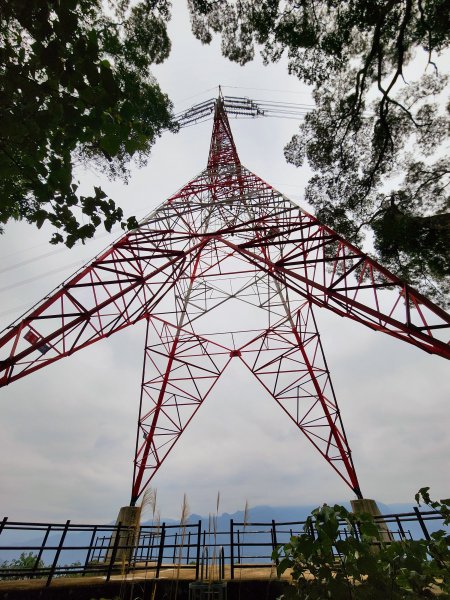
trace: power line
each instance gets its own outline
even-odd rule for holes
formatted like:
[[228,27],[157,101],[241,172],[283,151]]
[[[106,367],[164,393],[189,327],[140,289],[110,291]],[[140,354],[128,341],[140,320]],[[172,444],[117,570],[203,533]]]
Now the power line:
[[216,86],[209,88],[200,92],[196,94],[185,97],[180,100],[180,102],[183,102],[191,99],[196,98],[207,92],[213,91],[214,90],[218,90],[218,87],[220,86]]
[[0,317],[2,317],[11,314],[21,311],[25,309],[29,309],[30,307],[29,303],[24,304],[19,306],[16,306],[13,308],[8,309],[4,311],[0,312]]
[[61,249],[56,249],[48,252],[42,253],[38,255],[28,259],[22,261],[4,268],[0,270],[0,274],[16,269],[36,261],[40,260],[49,256],[53,256],[54,254],[62,252],[66,248],[59,248]]
[[19,287],[43,278],[49,275],[51,275],[70,269],[74,267],[81,267],[84,263],[84,261],[80,260],[79,261],[63,266],[32,277],[0,288],[0,293]]
[[[21,267],[40,260],[47,257],[66,251],[69,252],[69,249],[64,245],[60,245],[59,247],[55,247],[51,250],[21,261],[12,265],[0,269],[0,274],[17,269]],[[121,231],[119,225],[112,228],[111,232],[106,231],[97,235],[92,238],[85,240],[84,244],[86,247],[90,244],[108,236],[111,236]],[[4,258],[8,258],[16,256],[16,255],[26,253],[38,248],[49,245],[49,242],[44,242],[39,244],[22,249],[5,256]]]
[[21,248],[21,249],[11,253],[3,256],[2,259],[7,259],[19,255],[17,254],[22,254],[26,252],[28,252],[37,248],[40,248],[48,245],[48,242],[44,242],[31,246],[27,248]]
[[[285,118],[299,120],[314,109],[314,104],[276,101],[260,100],[251,99],[247,97],[223,96],[223,105],[227,114],[236,118],[251,118],[266,117]],[[211,119],[214,115],[214,111],[216,102],[216,98],[211,98],[176,114],[175,119],[181,128]]]
[[308,94],[304,92],[301,92],[289,90],[271,89],[267,88],[249,87],[241,86],[225,85],[220,86],[223,88],[227,88],[247,90],[265,91],[275,93],[291,94],[307,96]]

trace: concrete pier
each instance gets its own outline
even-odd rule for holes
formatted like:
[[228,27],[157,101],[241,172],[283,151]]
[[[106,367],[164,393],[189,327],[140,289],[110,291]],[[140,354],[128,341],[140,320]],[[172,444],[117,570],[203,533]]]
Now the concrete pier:
[[[357,514],[361,514],[366,513],[375,517],[380,517],[381,513],[377,504],[375,500],[366,498],[359,499],[351,500],[352,513]],[[377,523],[381,538],[382,542],[390,542],[394,539],[391,533],[388,528],[387,524],[382,519],[378,519]]]
[[117,532],[115,531],[112,536],[110,545],[107,553],[106,562],[112,559],[113,550],[117,543],[118,548],[114,560],[116,562],[124,562],[128,563],[130,561],[137,538],[140,522],[140,506],[125,506],[120,508],[118,516],[116,520],[116,526],[121,525],[119,535],[119,539],[116,543],[117,537]]

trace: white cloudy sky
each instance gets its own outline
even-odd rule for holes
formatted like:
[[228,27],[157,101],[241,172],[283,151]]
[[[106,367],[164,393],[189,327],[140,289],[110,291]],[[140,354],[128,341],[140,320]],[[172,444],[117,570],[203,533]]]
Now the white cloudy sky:
[[[140,324],[0,390],[0,518],[39,520],[108,521],[114,519],[120,506],[129,502],[145,325]],[[316,316],[364,496],[387,502],[410,501],[419,487],[430,484],[434,496],[448,496],[450,446],[448,436],[449,367],[445,360],[320,310]],[[276,405],[236,362],[232,363],[155,478],[162,515],[176,517],[185,492],[192,511],[206,513],[215,510],[216,495],[220,489],[222,510],[231,511],[258,504],[289,505],[341,501],[352,497],[348,489]],[[153,70],[162,87],[173,100],[177,111],[216,95],[220,83],[225,94],[303,103],[310,101],[308,90],[288,74],[284,63],[264,68],[258,59],[243,69],[221,58],[217,44],[205,48],[190,35],[184,4],[177,2],[171,29],[173,48],[169,61]],[[103,235],[85,246],[71,250],[47,245],[51,231],[13,223],[0,238],[0,326],[1,330],[115,238]],[[210,138],[211,121],[182,130],[178,135],[166,134],[156,143],[149,166],[134,173],[129,185],[105,182],[92,172],[79,173],[84,186],[101,183],[129,213],[142,217],[205,167]],[[286,164],[281,150],[297,127],[295,121],[269,119],[230,122],[241,160],[250,169],[304,207],[301,194],[309,173]]]

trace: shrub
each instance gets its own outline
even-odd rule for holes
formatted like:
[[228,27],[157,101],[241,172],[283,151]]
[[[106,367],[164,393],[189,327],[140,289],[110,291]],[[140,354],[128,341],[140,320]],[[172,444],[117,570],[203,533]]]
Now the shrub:
[[[302,598],[306,600],[342,599],[355,600],[392,600],[439,597],[450,598],[450,555],[448,545],[450,537],[443,529],[432,533],[429,540],[418,540],[384,541],[376,522],[371,515],[350,513],[341,505],[330,506],[324,505],[314,510],[306,522],[302,534],[292,537],[289,543],[276,549],[272,557],[278,561],[278,576],[291,568],[293,587],[283,598]],[[417,503],[421,500],[431,508],[441,513],[446,526],[450,523],[450,499],[437,502],[430,499],[427,488],[422,488],[416,496]],[[345,535],[342,535],[341,523],[345,524]]]
[[[0,569],[5,569],[21,571],[30,571],[30,576],[32,571],[45,567],[44,563],[40,558],[37,562],[37,556],[31,552],[28,553],[22,552],[18,558],[10,561],[3,561],[0,565]],[[26,575],[21,573],[17,575],[12,575],[1,577],[6,580],[21,579],[28,579]]]

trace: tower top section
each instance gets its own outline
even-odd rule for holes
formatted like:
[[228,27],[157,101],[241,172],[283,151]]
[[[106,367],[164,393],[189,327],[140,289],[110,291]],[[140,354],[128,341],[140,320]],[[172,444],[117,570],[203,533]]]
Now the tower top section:
[[208,161],[208,170],[215,171],[222,167],[240,167],[241,163],[236,149],[228,119],[224,106],[224,98],[220,92],[215,104],[214,113],[214,121]]

